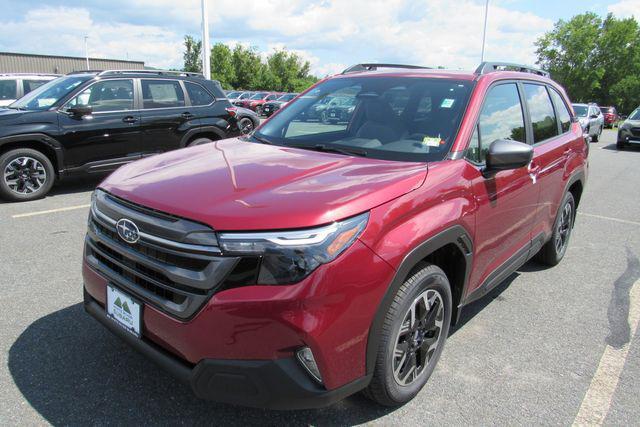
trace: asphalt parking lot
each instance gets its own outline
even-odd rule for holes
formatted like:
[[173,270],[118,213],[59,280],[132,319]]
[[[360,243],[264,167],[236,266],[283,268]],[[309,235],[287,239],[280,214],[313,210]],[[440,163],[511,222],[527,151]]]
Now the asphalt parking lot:
[[489,295],[463,312],[462,324],[451,334],[433,378],[415,400],[398,409],[382,408],[357,395],[326,409],[291,412],[275,412],[224,405],[196,400],[187,387],[181,385],[118,340],[82,311],[81,257],[90,193],[100,179],[73,181],[57,185],[52,195],[40,201],[17,204],[0,204],[0,283],[2,307],[0,391],[0,425],[26,425],[50,423],[58,425],[102,424],[167,424],[320,425],[374,423],[388,425],[457,425],[570,424],[603,419],[606,425],[640,425],[640,340],[636,327],[640,309],[640,147],[619,152],[615,147],[615,131],[606,130],[600,143],[591,143],[589,178],[567,255],[559,266],[548,269],[531,261]]

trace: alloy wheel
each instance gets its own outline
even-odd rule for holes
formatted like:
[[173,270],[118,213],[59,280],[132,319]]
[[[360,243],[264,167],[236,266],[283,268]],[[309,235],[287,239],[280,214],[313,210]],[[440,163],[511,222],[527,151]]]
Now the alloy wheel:
[[254,127],[253,122],[249,119],[242,119],[239,124],[240,126],[240,130],[241,134],[246,135],[252,132]]
[[572,207],[570,203],[566,203],[563,209],[560,220],[557,226],[555,238],[555,244],[556,250],[558,254],[562,253],[565,249],[568,242],[571,227],[572,219]]
[[47,180],[47,174],[44,165],[39,161],[34,158],[26,156],[22,156],[16,158],[7,164],[4,170],[4,180],[8,188],[13,192],[19,194],[31,194],[40,190]]
[[440,344],[444,315],[444,306],[442,297],[438,291],[429,288],[415,299],[405,314],[396,338],[394,352],[392,360],[392,367],[394,378],[398,385],[407,386],[414,382],[425,370]]

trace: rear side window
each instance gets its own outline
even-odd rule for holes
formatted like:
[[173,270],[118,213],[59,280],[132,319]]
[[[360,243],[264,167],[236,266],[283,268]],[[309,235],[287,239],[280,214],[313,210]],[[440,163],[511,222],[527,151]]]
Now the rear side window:
[[191,102],[191,105],[197,106],[210,105],[214,100],[213,96],[200,85],[188,82],[184,82],[185,86]]
[[0,80],[0,100],[11,100],[16,99],[17,93],[17,84],[16,80]]
[[132,80],[105,80],[94,84],[85,89],[66,104],[67,108],[80,105],[91,106],[94,112],[103,112],[133,110],[133,84]]
[[143,108],[147,109],[181,107],[185,105],[184,94],[178,81],[168,81],[142,80]]
[[538,143],[558,135],[558,130],[554,110],[549,95],[545,86],[534,84],[524,84],[525,95],[533,129],[534,139],[534,143]]
[[24,94],[26,94],[41,86],[46,83],[47,83],[48,80],[23,80]]
[[509,139],[525,143],[526,139],[523,111],[516,83],[509,83],[493,87],[486,96],[484,104],[476,130],[472,138],[466,157],[477,163],[484,163],[490,144],[499,139]]
[[567,107],[559,93],[553,89],[550,90],[551,97],[556,108],[558,120],[560,121],[561,129],[563,133],[569,131],[571,124],[571,116]]

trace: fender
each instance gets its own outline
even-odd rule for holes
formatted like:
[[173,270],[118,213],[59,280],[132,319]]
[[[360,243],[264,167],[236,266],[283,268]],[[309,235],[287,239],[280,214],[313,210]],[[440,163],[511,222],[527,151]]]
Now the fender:
[[6,144],[17,142],[32,142],[41,143],[45,145],[53,151],[55,156],[55,162],[54,166],[59,173],[64,172],[64,148],[60,142],[48,135],[41,133],[29,133],[27,134],[13,135],[0,138],[0,148]]
[[187,132],[185,134],[182,138],[180,144],[181,148],[185,147],[189,140],[194,136],[198,134],[212,133],[216,135],[221,139],[227,138],[225,132],[219,128],[215,126],[202,126],[191,129]]
[[431,237],[416,247],[406,255],[399,267],[391,283],[388,287],[375,314],[368,334],[366,358],[366,374],[372,374],[376,361],[382,328],[385,316],[398,290],[402,285],[410,272],[420,261],[440,248],[448,244],[455,244],[465,256],[465,269],[463,289],[466,289],[471,269],[473,252],[472,247],[472,240],[465,228],[460,225],[454,225]]

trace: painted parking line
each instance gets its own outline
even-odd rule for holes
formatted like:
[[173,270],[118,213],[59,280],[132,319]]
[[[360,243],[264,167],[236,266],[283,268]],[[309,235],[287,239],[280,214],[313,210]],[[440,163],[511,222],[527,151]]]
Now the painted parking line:
[[633,225],[640,226],[640,222],[633,221],[627,220],[611,217],[604,216],[593,214],[586,213],[582,212],[578,212],[578,215],[594,218],[600,219],[617,222],[627,224]]
[[598,367],[585,396],[573,424],[575,426],[591,426],[602,425],[609,411],[613,397],[627,358],[632,340],[636,333],[640,317],[640,280],[637,280],[630,290],[630,299],[628,320],[630,329],[630,340],[620,348],[615,348],[607,344],[599,363]]
[[22,218],[41,215],[69,211],[80,209],[89,208],[91,204],[82,204],[84,205],[79,205],[61,208],[34,212],[13,215],[12,218]]

